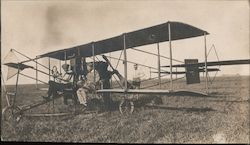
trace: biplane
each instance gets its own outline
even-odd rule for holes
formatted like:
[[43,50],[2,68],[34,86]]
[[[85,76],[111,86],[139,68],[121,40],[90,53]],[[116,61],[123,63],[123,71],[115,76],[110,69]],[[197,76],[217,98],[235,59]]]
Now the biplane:
[[[78,76],[84,74],[79,72],[84,71],[84,62],[85,58],[91,58],[94,71],[98,71],[96,56],[101,55],[105,63],[112,69],[114,73],[119,79],[118,84],[120,84],[120,88],[113,88],[104,84],[100,87],[95,86],[95,91],[91,93],[103,99],[106,97],[113,99],[111,94],[120,94],[121,98],[119,106],[120,113],[124,113],[127,109],[131,114],[134,110],[133,95],[138,94],[153,94],[159,96],[188,95],[209,96],[208,85],[208,72],[213,71],[219,71],[219,68],[208,68],[209,66],[222,65],[250,64],[250,59],[242,60],[219,61],[213,62],[207,62],[207,51],[206,36],[210,34],[203,30],[185,23],[169,21],[168,22],[139,30],[126,33],[110,38],[81,45],[65,49],[54,51],[36,56],[35,58],[30,58],[25,56],[28,60],[17,62],[10,62],[3,64],[15,69],[17,73],[13,73],[11,76],[17,75],[16,89],[18,85],[18,78],[20,74],[35,80],[37,85],[38,81],[46,83],[38,79],[38,72],[45,74],[52,77],[50,63],[48,67],[37,62],[38,60],[44,58],[52,58],[58,60],[61,65],[61,61],[65,61],[65,63],[69,60],[72,62],[74,74],[73,84],[80,80]],[[156,70],[159,88],[157,89],[138,89],[132,81],[128,79],[128,69],[127,67],[128,63],[133,63],[127,59],[127,50],[132,49],[137,50],[135,47],[144,46],[144,45],[157,44],[158,55],[153,53],[141,50],[138,50],[148,54],[156,55],[157,59],[158,67],[156,68],[142,64],[134,63],[143,66],[151,68]],[[204,36],[204,53],[205,61],[199,64],[197,59],[187,59],[184,64],[173,65],[173,61],[181,62],[182,61],[175,60],[172,55],[172,46],[171,42],[174,41],[196,37],[200,37]],[[205,75],[205,92],[200,92],[188,90],[180,90],[173,89],[173,82],[174,84],[173,74],[186,74],[186,80],[187,84],[201,83],[199,73],[204,71]],[[123,59],[119,58],[114,58],[123,61],[124,71],[123,75],[111,64],[108,58],[113,58],[105,54],[115,52],[120,50],[123,54]],[[161,66],[160,59],[161,56],[159,52],[159,43],[165,42],[169,41],[169,57],[170,65]],[[49,101],[45,101],[33,104],[25,108],[16,107],[15,101],[17,96],[17,92],[15,92],[13,102],[9,107],[12,111],[12,115],[17,116],[28,110],[48,102]],[[164,73],[170,75],[170,85],[169,89],[161,89],[161,74]],[[33,78],[20,72],[25,69],[32,69],[36,71],[36,78]],[[74,84],[70,90],[66,90],[62,95],[70,95],[76,97]],[[173,67],[183,67],[187,70],[180,72],[174,72]],[[48,73],[38,69],[38,64],[49,70]],[[36,66],[35,67],[24,64],[28,62],[35,62]],[[162,71],[162,67],[169,67],[171,71]],[[96,84],[99,80],[94,76],[93,82]],[[21,53],[15,50],[11,50],[16,52]],[[53,100],[57,98],[56,95]],[[108,105],[112,105],[109,102]]]

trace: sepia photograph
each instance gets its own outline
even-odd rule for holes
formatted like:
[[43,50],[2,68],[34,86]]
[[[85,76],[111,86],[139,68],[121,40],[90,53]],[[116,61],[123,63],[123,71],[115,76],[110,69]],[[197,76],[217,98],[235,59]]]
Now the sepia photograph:
[[250,25],[249,8],[250,4],[248,0],[135,0],[1,0],[1,125],[1,142],[34,142],[57,143],[138,143],[173,144],[198,143],[207,144],[229,143],[250,144],[250,37],[249,33]]

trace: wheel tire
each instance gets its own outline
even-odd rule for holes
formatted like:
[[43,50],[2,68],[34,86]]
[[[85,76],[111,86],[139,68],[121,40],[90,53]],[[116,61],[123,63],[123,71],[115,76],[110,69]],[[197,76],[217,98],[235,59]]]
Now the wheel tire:
[[[13,108],[12,106],[9,106],[5,107],[2,111],[2,122],[3,128],[8,129],[15,129],[15,125],[21,120],[22,116],[21,112],[21,108],[18,106],[17,106]],[[13,110],[13,115],[12,112],[12,108]]]
[[119,110],[121,114],[132,114],[134,110],[134,105],[133,101],[127,100],[128,99],[124,99],[120,102],[119,106]]

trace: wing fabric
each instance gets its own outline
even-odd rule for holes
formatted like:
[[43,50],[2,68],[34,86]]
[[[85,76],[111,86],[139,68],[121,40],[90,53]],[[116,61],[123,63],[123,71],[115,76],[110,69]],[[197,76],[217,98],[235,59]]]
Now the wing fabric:
[[20,63],[19,62],[18,64],[19,60],[13,51],[11,49],[11,52],[10,50],[6,56],[3,61],[4,63],[4,65],[8,66],[7,80],[14,76],[18,73],[18,68],[19,70],[20,71],[21,71],[27,68],[34,68],[31,66]]
[[[135,31],[130,32],[110,38],[77,46],[69,48],[51,52],[37,56],[40,58],[45,57],[49,57],[62,60],[67,60],[78,55],[79,55],[83,57],[88,57],[92,56],[94,52],[94,55],[98,55],[106,53],[111,52],[122,50],[124,49],[124,45],[125,45],[127,49],[130,48],[162,42],[167,41],[169,41],[169,36],[168,34],[169,30],[169,25],[170,23],[171,33],[171,41],[201,36],[210,34],[208,32],[187,24],[179,22],[170,22],[170,21],[165,23],[146,28]],[[124,44],[124,39],[126,43]],[[94,47],[94,51],[93,50]]]
[[31,66],[19,63],[5,63],[4,65],[8,66],[7,80],[14,76],[18,73],[18,70],[21,71],[27,68],[34,68]]

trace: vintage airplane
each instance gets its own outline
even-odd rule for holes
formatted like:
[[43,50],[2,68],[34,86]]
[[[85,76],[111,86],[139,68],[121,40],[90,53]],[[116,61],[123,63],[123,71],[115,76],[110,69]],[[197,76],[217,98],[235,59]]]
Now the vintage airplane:
[[[21,71],[25,69],[34,69],[36,72],[36,79],[23,74],[22,75],[36,80],[36,85],[39,81],[45,83],[38,79],[38,72],[51,76],[52,76],[50,66],[45,66],[39,63],[38,60],[44,58],[51,58],[59,60],[59,62],[69,60],[73,61],[74,75],[77,76],[81,75],[75,70],[84,65],[82,60],[86,58],[92,58],[94,71],[97,70],[97,65],[96,56],[101,55],[106,62],[119,78],[121,87],[120,89],[103,86],[94,91],[94,94],[104,98],[109,95],[115,93],[121,94],[122,100],[119,106],[119,109],[122,114],[129,106],[129,112],[132,113],[134,109],[134,105],[130,95],[137,94],[151,94],[167,96],[170,95],[189,95],[208,96],[208,87],[207,78],[205,84],[206,92],[200,92],[188,90],[173,90],[173,84],[174,80],[172,75],[176,73],[173,71],[173,67],[186,67],[186,72],[177,72],[181,74],[186,73],[187,75],[187,84],[199,82],[196,80],[199,76],[194,77],[192,72],[198,73],[201,72],[206,72],[206,78],[209,71],[217,71],[220,69],[209,69],[208,66],[215,65],[244,64],[250,64],[249,60],[228,61],[212,62],[207,62],[207,55],[205,55],[205,63],[200,63],[196,60],[189,60],[185,61],[185,64],[179,65],[172,65],[172,61],[181,62],[172,58],[172,46],[171,42],[173,41],[195,37],[203,36],[205,41],[204,46],[205,54],[207,54],[206,37],[209,33],[205,31],[190,25],[184,23],[168,21],[168,22],[158,25],[135,31],[127,33],[114,37],[69,48],[55,51],[39,55],[32,59],[27,56],[28,60],[16,63],[10,62],[4,64],[15,69],[16,69],[17,79],[16,88],[18,84],[18,77]],[[154,68],[149,66],[141,65],[157,70],[158,75],[159,87],[161,86],[161,73],[165,73],[161,71],[160,61],[160,57],[164,57],[159,54],[159,43],[169,41],[170,57],[169,55],[170,65],[165,67],[170,67],[170,71],[166,73],[170,74],[170,89],[137,89],[128,79],[127,64],[132,62],[127,59],[127,49],[131,49],[138,50],[134,48],[137,47],[152,44],[157,44],[158,54],[155,54],[141,50],[140,51],[157,56],[158,67]],[[105,54],[122,50],[124,58],[118,58],[118,60],[123,60],[124,68],[124,77],[114,68]],[[44,101],[27,107],[24,109],[16,109],[20,116],[23,112],[46,102]],[[47,73],[37,68],[39,64],[50,71]],[[32,61],[36,63],[36,67],[28,66],[23,63],[32,62]],[[75,85],[67,94],[75,95]],[[74,85],[79,79],[79,77],[74,77]],[[15,108],[15,102],[8,108]],[[94,76],[94,82],[97,82],[96,76]],[[13,97],[17,98],[17,91]]]

